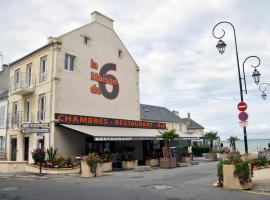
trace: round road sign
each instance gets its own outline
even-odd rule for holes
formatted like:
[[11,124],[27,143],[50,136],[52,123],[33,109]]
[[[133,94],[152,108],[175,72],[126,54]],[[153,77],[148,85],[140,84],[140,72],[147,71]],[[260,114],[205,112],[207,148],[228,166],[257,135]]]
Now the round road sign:
[[240,112],[238,116],[239,120],[243,122],[247,121],[248,117],[248,114],[245,112]]
[[247,108],[247,104],[245,102],[242,102],[238,103],[237,107],[239,111],[245,111]]

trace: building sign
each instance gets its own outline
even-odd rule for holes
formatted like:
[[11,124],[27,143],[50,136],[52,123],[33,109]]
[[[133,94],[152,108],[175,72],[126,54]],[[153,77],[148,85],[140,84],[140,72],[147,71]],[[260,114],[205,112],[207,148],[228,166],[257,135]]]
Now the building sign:
[[75,115],[65,114],[55,113],[55,118],[59,124],[72,124],[76,125],[97,126],[113,127],[134,128],[155,129],[166,129],[166,123],[154,122],[146,121],[142,121],[130,120],[120,119],[106,118],[89,116]]
[[94,137],[94,140],[97,141],[130,141],[133,139],[130,137]]
[[[91,71],[90,75],[90,79],[93,81],[97,82],[90,87],[90,92],[94,94],[101,95],[108,99],[114,99],[118,96],[119,90],[119,84],[117,78],[111,74],[109,74],[109,71],[116,71],[116,64],[110,63],[105,64],[103,65],[98,73],[99,67],[98,63],[91,59],[90,64],[90,68],[95,71]],[[108,90],[107,85],[108,85],[112,87],[112,90],[110,91]]]
[[26,128],[22,129],[22,131],[24,134],[33,133],[49,133],[49,129],[47,128]]
[[49,126],[49,123],[25,123],[21,125],[21,128],[43,128],[43,129],[47,128],[48,130]]

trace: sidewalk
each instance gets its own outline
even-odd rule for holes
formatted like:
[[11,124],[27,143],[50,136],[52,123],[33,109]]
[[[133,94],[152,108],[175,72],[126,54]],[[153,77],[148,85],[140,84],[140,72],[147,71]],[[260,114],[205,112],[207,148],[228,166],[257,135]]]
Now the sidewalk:
[[61,175],[45,174],[40,175],[37,173],[31,173],[27,172],[21,173],[1,173],[0,171],[0,179],[11,179],[15,178],[20,179],[30,179],[35,180],[42,179],[46,180],[47,179],[56,179],[63,178],[68,175]]
[[253,179],[254,185],[252,189],[253,191],[260,192],[265,192],[270,193],[270,168],[266,168],[266,169],[255,170]]

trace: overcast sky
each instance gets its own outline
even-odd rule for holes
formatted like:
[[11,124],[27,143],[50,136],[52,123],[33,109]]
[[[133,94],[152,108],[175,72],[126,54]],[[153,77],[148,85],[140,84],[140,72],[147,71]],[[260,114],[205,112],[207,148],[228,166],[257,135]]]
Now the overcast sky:
[[[208,130],[218,130],[221,137],[225,139],[232,135],[237,135],[242,138],[242,129],[239,125],[237,117],[238,113],[236,106],[240,99],[236,60],[233,39],[233,33],[231,27],[227,25],[221,27],[227,32],[223,40],[228,44],[225,53],[221,56],[215,48],[217,41],[212,35],[212,29],[215,24],[225,20],[235,24],[239,51],[240,63],[247,57],[251,55],[256,55],[260,57],[262,62],[258,69],[261,73],[263,82],[270,82],[270,1],[264,0],[257,1],[217,0],[138,0],[134,1],[114,0],[25,0],[10,0],[8,1],[1,1],[0,14],[1,21],[0,26],[0,50],[3,54],[5,63],[10,62],[28,53],[45,44],[48,36],[57,36],[90,22],[90,13],[96,10],[114,19],[114,28],[140,67],[140,89],[141,103],[164,106],[172,110],[178,110],[181,117],[186,117],[189,111],[193,119],[202,125]],[[247,64],[246,70],[248,94],[243,97],[248,104],[249,124],[247,128],[249,138],[270,138],[270,88],[268,88],[269,97],[265,102],[261,99],[258,87],[254,84],[251,76],[252,68]]]

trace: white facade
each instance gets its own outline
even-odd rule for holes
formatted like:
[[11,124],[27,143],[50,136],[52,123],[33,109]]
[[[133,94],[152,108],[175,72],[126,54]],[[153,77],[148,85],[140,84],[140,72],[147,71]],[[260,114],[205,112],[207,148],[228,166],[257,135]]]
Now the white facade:
[[5,149],[6,133],[7,129],[6,124],[7,117],[7,113],[8,99],[6,98],[1,99],[0,97],[0,150],[4,150]]

